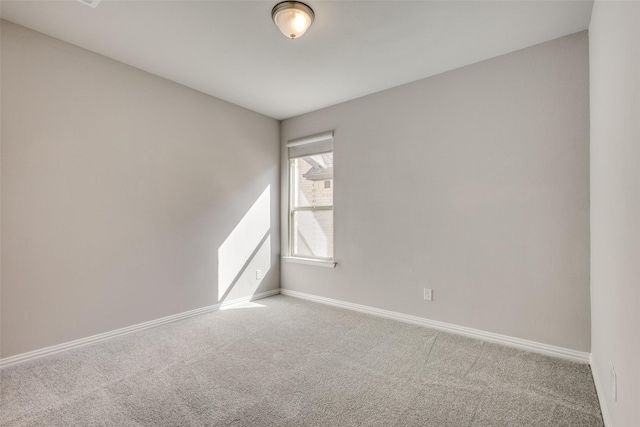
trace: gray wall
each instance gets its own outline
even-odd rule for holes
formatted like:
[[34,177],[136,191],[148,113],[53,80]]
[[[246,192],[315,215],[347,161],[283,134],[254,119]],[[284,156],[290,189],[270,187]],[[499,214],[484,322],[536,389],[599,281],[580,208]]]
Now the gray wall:
[[[640,263],[640,2],[605,2],[595,1],[589,30],[591,82],[591,243],[592,354],[603,393],[613,427],[640,426]],[[610,384],[610,369],[613,364],[618,380],[618,400],[613,400]]]
[[[279,122],[11,23],[2,22],[2,171],[2,285],[1,318],[2,358],[10,356],[271,289],[279,288]],[[262,269],[266,276],[262,281],[256,280],[255,269]]]
[[[281,124],[282,191],[287,191],[285,141],[335,128],[335,269],[287,263],[281,264],[281,284],[283,288],[399,312],[582,351],[590,351],[589,258],[589,130],[588,33],[583,32],[285,121]],[[287,253],[287,199],[282,197],[282,252]],[[422,288],[434,288],[434,302],[423,301]]]

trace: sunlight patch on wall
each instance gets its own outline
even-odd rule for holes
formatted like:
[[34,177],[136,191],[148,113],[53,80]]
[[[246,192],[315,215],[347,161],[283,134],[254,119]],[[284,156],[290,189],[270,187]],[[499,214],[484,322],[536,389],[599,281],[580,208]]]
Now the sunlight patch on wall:
[[[270,213],[270,185],[263,192],[218,249],[218,301],[224,301],[236,287],[244,296],[255,291],[269,271],[271,254],[270,227],[271,220]],[[261,274],[257,275],[258,270]]]

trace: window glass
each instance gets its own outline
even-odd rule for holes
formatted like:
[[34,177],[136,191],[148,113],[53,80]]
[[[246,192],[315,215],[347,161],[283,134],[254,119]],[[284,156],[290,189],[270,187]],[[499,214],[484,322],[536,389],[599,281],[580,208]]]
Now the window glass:
[[290,166],[290,201],[290,255],[308,258],[333,259],[333,152],[316,154],[290,159]]
[[293,215],[294,230],[293,239],[293,254],[297,256],[312,258],[333,258],[333,210],[311,210],[309,211],[296,211]]
[[323,206],[333,206],[333,153],[325,153],[321,154],[292,159],[293,164],[293,178],[295,190],[292,202],[294,207]]

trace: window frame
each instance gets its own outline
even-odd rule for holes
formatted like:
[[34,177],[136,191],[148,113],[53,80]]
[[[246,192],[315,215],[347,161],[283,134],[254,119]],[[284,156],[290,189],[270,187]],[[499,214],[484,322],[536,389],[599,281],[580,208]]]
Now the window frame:
[[[333,213],[334,209],[333,196],[331,205],[313,206],[305,206],[295,207],[295,196],[298,189],[296,185],[295,172],[295,162],[300,159],[316,155],[320,155],[329,153],[333,153],[333,150],[322,150],[324,151],[288,158],[289,166],[289,178],[288,189],[289,193],[288,238],[288,256],[285,257],[288,261],[297,262],[313,265],[327,264],[331,266],[335,267],[335,252],[332,257],[324,257],[294,254],[294,241],[295,225],[294,216],[296,212],[301,212],[308,211],[312,212],[321,211],[332,211],[332,225],[334,225],[334,220]],[[332,177],[332,189],[334,188],[335,181]]]

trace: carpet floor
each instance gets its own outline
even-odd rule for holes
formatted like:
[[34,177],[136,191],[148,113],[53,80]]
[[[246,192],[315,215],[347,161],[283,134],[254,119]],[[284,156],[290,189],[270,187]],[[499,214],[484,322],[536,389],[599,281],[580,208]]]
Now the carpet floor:
[[320,304],[278,295],[6,368],[0,371],[0,426],[423,426],[451,427],[478,426],[604,426],[589,366]]

